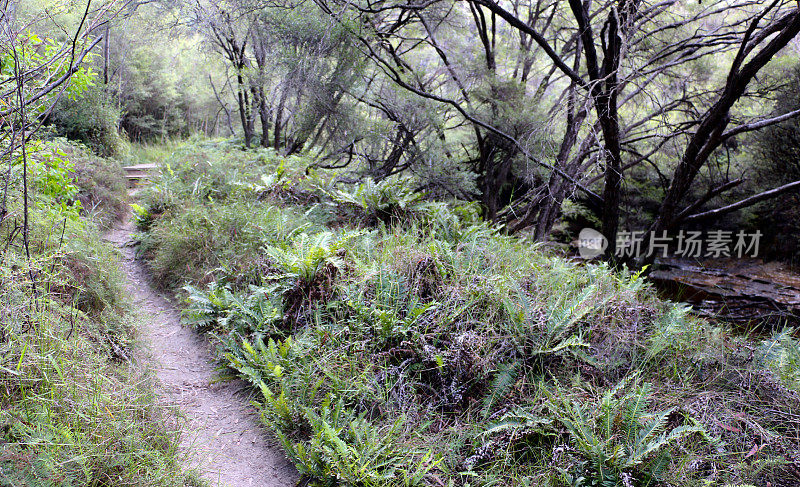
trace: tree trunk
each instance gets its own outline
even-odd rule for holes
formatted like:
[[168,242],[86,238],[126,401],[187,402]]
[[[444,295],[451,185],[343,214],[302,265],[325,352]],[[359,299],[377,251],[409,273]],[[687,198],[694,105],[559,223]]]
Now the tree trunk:
[[244,96],[241,85],[238,90],[238,101],[241,123],[244,135],[245,145],[248,149],[250,146],[250,142],[252,135],[248,121]]
[[263,86],[259,86],[258,90],[259,100],[259,112],[262,129],[261,146],[265,148],[269,147],[270,115],[264,91]]
[[282,117],[286,101],[288,97],[288,87],[284,87],[281,94],[276,112],[274,131],[274,149],[279,152],[281,145],[281,140],[283,125]]
[[109,80],[109,69],[110,47],[110,25],[108,25],[105,30],[103,44],[103,74],[104,84],[108,86]]

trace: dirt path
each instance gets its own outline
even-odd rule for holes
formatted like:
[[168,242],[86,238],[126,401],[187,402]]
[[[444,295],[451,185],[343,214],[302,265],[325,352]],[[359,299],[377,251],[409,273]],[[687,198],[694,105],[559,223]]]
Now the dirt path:
[[243,382],[214,383],[215,369],[207,342],[192,330],[181,326],[179,313],[170,302],[153,289],[141,263],[134,259],[135,250],[129,245],[133,226],[127,222],[106,235],[105,239],[117,246],[124,254],[123,269],[127,277],[125,286],[137,311],[143,315],[144,329],[141,330],[143,341],[148,345],[150,358],[162,388],[162,394],[167,402],[178,406],[185,415],[181,448],[190,455],[190,467],[199,469],[202,477],[214,485],[230,487],[250,486],[267,487],[295,486],[298,475],[276,444],[268,439],[268,434],[259,422],[256,414],[247,403]]

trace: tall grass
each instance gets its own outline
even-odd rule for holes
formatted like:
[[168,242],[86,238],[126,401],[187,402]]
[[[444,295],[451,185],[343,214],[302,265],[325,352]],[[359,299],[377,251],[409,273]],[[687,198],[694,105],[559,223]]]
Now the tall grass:
[[[110,335],[82,313],[66,307],[48,307],[25,318],[28,325],[14,331],[15,318],[4,322],[4,348],[0,361],[0,420],[3,444],[0,454],[0,483],[7,485],[186,485],[186,479],[181,472],[177,450],[179,431],[177,414],[157,405],[152,378],[131,365],[120,364],[131,351],[127,346],[132,337]],[[112,325],[117,333],[124,327]]]
[[[136,486],[193,485],[197,482],[182,472],[178,446],[179,434],[177,413],[159,404],[154,395],[154,380],[146,370],[132,361],[136,339],[136,325],[123,295],[117,252],[101,240],[99,225],[111,224],[124,197],[124,185],[119,184],[119,165],[87,154],[84,149],[59,142],[59,166],[40,167],[34,163],[32,200],[31,259],[22,250],[14,223],[19,201],[11,201],[12,216],[0,225],[0,485],[61,486]],[[19,175],[14,171],[9,195],[19,194]],[[95,211],[85,211],[91,201],[96,202]]]

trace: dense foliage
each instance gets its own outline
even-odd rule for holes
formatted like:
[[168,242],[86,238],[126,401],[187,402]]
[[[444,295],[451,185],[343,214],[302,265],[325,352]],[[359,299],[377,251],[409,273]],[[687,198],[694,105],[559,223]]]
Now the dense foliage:
[[[755,141],[756,157],[754,176],[759,187],[767,188],[790,183],[800,179],[800,119],[790,119],[768,128],[758,135]],[[761,205],[755,216],[755,226],[774,229],[768,236],[767,248],[772,250],[770,257],[789,258],[796,263],[800,257],[800,248],[795,241],[795,236],[800,234],[800,221],[798,211],[800,207],[800,194],[794,193],[776,201]],[[774,109],[775,115],[800,110],[800,65],[789,72],[782,89],[778,93]]]
[[544,253],[528,239],[504,236],[481,220],[472,206],[411,198],[404,180],[348,185],[323,172],[304,176],[304,159],[280,157],[271,151],[238,152],[226,142],[195,142],[178,147],[165,161],[139,208],[143,252],[160,283],[172,288],[187,284],[185,322],[214,336],[221,361],[256,388],[263,417],[301,473],[321,485],[661,485],[796,485],[798,436],[794,414],[800,380],[797,340],[786,332],[770,337],[748,337],[691,316],[686,306],[660,301],[642,276],[600,265],[579,265]]
[[[131,207],[138,230],[138,256],[145,260],[157,285],[184,298],[183,321],[210,338],[225,373],[248,382],[261,418],[309,486],[724,486],[790,487],[800,484],[800,342],[796,329],[743,329],[700,318],[687,306],[660,299],[646,276],[657,253],[614,258],[617,237],[627,228],[662,235],[707,228],[761,231],[768,258],[796,259],[800,178],[800,8],[796,1],[514,0],[427,1],[104,0],[0,2],[0,346],[0,485],[196,485],[198,480],[183,470],[176,415],[157,403],[150,374],[130,361],[137,328],[120,286],[116,252],[100,239]],[[551,241],[573,242],[581,227],[598,228],[609,240],[603,263],[576,262]],[[157,167],[135,204],[126,197],[123,166],[144,163]],[[796,285],[779,289],[796,298]]]
[[[798,60],[795,37],[800,28],[800,10],[789,0],[764,5],[735,0],[706,5],[674,0],[667,3],[607,0],[584,8],[575,3],[532,0],[471,0],[462,3],[432,2],[417,9],[392,0],[375,9],[362,2],[317,1],[300,3],[233,0],[222,2],[195,1],[130,3],[124,13],[96,29],[98,43],[87,62],[98,76],[86,94],[61,100],[48,119],[58,134],[81,140],[102,155],[125,155],[128,140],[152,143],[196,133],[235,136],[242,145],[268,147],[287,155],[309,152],[308,166],[346,169],[352,182],[367,177],[377,182],[400,173],[417,176],[417,190],[479,203],[483,217],[514,232],[530,232],[538,240],[572,241],[582,226],[594,226],[609,238],[608,256],[614,252],[621,230],[677,233],[714,224],[723,230],[781,227],[784,232],[764,243],[770,257],[794,258],[784,236],[793,232],[791,210],[799,183],[760,200],[748,198],[800,180],[780,168],[788,154],[770,141],[777,137],[792,147],[786,129],[800,112],[793,104]],[[83,11],[76,5],[59,10],[56,25],[39,20],[36,28],[56,38],[64,36],[58,22],[75,23]],[[626,263],[641,266],[654,258],[640,255]],[[770,218],[773,205],[787,218]]]
[[[398,173],[415,173],[426,191],[480,202],[483,216],[514,231],[531,231],[538,240],[549,240],[566,210],[580,208],[582,221],[594,221],[609,239],[609,254],[614,254],[617,235],[624,229],[672,233],[706,224],[763,200],[748,200],[773,188],[751,179],[759,166],[753,155],[752,135],[781,121],[779,117],[799,115],[784,103],[771,112],[785,78],[797,63],[796,37],[800,29],[800,10],[789,0],[766,4],[732,0],[705,4],[672,0],[666,3],[610,0],[589,4],[527,0],[471,0],[459,3],[432,1],[415,7],[404,1],[352,2],[329,0],[302,3],[235,0],[224,2],[183,2],[184,11],[229,69],[230,95],[220,100],[230,122],[229,102],[235,105],[245,145],[255,144],[260,124],[260,144],[290,155],[305,148],[316,155],[311,166],[348,168],[354,180],[367,175],[378,181]],[[749,224],[747,212],[721,223],[724,228]],[[762,199],[778,198],[800,187],[798,183]],[[733,202],[742,202],[720,212],[706,212]],[[637,266],[653,260],[652,256],[638,256]]]

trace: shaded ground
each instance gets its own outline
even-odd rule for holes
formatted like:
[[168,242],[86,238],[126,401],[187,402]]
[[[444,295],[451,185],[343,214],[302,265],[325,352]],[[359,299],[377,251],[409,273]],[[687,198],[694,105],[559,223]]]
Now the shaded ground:
[[669,259],[662,262],[663,268],[652,273],[651,277],[667,298],[688,302],[693,305],[697,313],[710,319],[718,319],[738,323],[765,323],[773,327],[786,324],[800,326],[800,276],[793,272],[784,265],[776,262],[765,263],[757,259],[711,259],[698,262],[682,259]]
[[170,302],[152,288],[143,265],[134,258],[136,252],[130,245],[130,235],[134,228],[128,220],[104,237],[122,250],[124,257],[124,271],[127,277],[125,285],[137,312],[143,316],[144,327],[141,331],[142,340],[148,347],[150,360],[161,385],[160,393],[167,403],[178,406],[184,415],[182,448],[191,460],[187,468],[196,468],[211,484],[229,487],[250,486],[279,487],[295,485],[298,475],[279,447],[269,440],[253,409],[249,406],[245,384],[239,381],[215,383],[215,369],[207,342],[192,330],[181,326],[179,313]]

